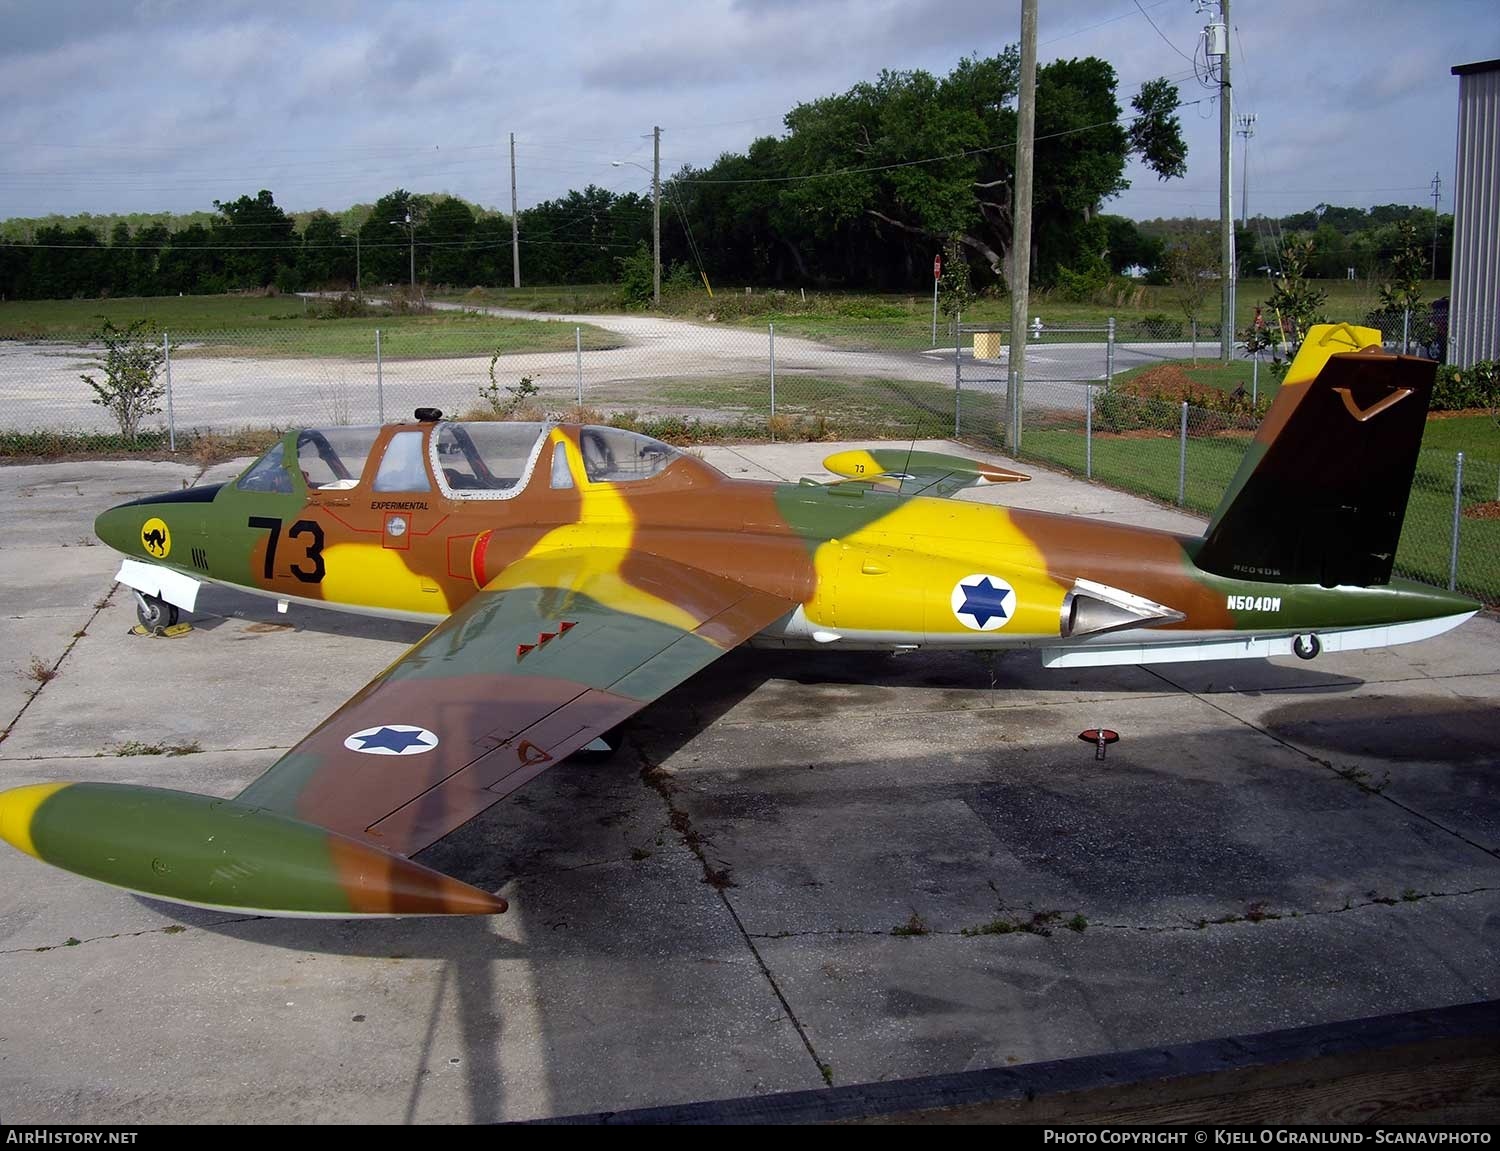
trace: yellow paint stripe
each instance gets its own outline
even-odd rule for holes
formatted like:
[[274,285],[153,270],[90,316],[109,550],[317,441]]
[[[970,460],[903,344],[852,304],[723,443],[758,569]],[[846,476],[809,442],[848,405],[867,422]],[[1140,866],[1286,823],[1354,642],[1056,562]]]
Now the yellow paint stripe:
[[18,787],[0,793],[0,837],[21,851],[36,858],[41,858],[31,837],[31,826],[36,812],[43,802],[71,784],[63,783],[50,783]]
[[330,602],[434,614],[454,610],[441,585],[431,581],[436,591],[423,590],[421,577],[408,566],[405,551],[383,547],[379,542],[336,542],[325,549],[326,574],[321,586],[323,598]]

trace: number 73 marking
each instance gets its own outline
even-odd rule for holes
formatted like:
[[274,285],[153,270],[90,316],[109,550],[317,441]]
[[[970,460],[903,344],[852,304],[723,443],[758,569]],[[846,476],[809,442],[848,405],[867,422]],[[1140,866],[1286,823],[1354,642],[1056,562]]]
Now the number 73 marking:
[[[314,521],[305,519],[295,522],[286,534],[292,540],[304,536],[310,537],[304,560],[290,566],[291,574],[304,583],[319,583],[325,578],[326,570],[323,554],[325,539],[322,527]],[[282,531],[283,522],[280,518],[257,516],[249,516],[248,523],[249,528],[269,530],[263,568],[264,579],[273,579],[276,554]],[[304,562],[312,564],[310,571],[302,566]]]

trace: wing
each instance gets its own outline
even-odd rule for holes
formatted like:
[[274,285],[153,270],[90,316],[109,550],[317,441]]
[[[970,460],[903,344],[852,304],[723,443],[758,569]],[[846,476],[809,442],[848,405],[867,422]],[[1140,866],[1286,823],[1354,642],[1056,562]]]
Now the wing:
[[993,465],[942,453],[886,448],[858,449],[836,453],[823,460],[824,468],[844,479],[835,482],[862,483],[895,491],[906,496],[948,497],[969,487],[1009,482],[1023,482],[1031,478],[1025,474]]
[[663,694],[796,606],[791,602],[673,561],[640,553],[588,548],[519,560],[347,702],[236,798],[243,805],[282,813],[406,856],[434,842]]

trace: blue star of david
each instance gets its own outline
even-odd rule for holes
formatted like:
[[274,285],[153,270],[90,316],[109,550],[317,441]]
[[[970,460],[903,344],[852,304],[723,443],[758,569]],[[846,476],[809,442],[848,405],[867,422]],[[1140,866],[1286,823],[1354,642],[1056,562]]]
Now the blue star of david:
[[395,730],[389,727],[383,727],[370,735],[357,737],[361,742],[361,750],[368,750],[372,748],[379,748],[399,753],[415,746],[425,747],[430,746],[422,737],[422,732],[418,731],[408,732]]
[[963,587],[964,601],[959,613],[972,615],[981,629],[993,618],[1008,619],[1004,606],[1005,597],[1009,594],[1009,589],[995,587],[987,576],[978,583]]

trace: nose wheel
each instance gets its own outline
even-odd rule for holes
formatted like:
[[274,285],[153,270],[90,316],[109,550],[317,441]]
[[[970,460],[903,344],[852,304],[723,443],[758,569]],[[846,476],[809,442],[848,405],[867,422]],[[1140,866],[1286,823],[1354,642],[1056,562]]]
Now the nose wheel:
[[159,597],[142,593],[138,591],[135,593],[137,618],[141,625],[149,631],[173,626],[178,622],[179,610],[177,606],[166,602]]

